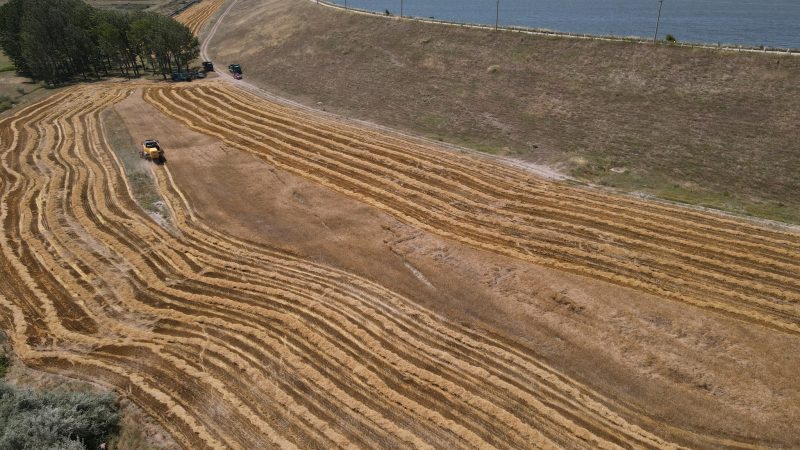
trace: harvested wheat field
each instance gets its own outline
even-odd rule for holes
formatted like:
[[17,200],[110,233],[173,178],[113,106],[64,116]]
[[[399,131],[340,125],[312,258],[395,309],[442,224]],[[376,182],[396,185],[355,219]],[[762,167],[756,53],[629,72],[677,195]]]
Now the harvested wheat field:
[[[800,383],[800,232],[704,211],[609,194],[540,178],[521,166],[268,100],[253,91],[218,78],[184,85],[149,82],[102,83],[74,86],[0,120],[0,319],[22,364],[103,385],[134,401],[188,449],[207,448],[795,448],[800,447]],[[196,33],[223,2],[206,0],[177,17]],[[155,136],[166,149],[167,164],[159,165],[136,161],[137,143]]]
[[232,147],[254,152],[278,167],[354,197],[418,227],[470,245],[547,266],[578,273],[716,311],[791,333],[800,333],[798,301],[800,297],[800,235],[681,208],[649,203],[566,187],[538,179],[518,169],[401,140],[321,120],[309,125],[311,117],[259,99],[235,88],[217,85],[179,89],[171,88],[147,90],[145,99],[187,126],[220,139]]
[[228,237],[196,219],[166,170],[157,169],[159,187],[169,205],[176,230],[170,234],[136,209],[98,120],[101,109],[126,97],[131,90],[115,86],[73,88],[2,122],[2,140],[9,145],[3,155],[3,261],[2,312],[19,357],[29,365],[115,386],[155,416],[188,448],[213,447],[247,448],[312,446],[456,445],[463,448],[490,445],[515,447],[563,445],[592,448],[626,442],[659,447],[669,444],[613,414],[591,391],[553,371],[508,343],[461,328],[366,280]]
[[[570,448],[707,446],[790,446],[799,442],[790,425],[797,416],[797,388],[780,384],[780,370],[797,370],[797,259],[800,235],[706,213],[601,194],[537,179],[519,169],[288,109],[217,81],[180,87],[157,84],[100,84],[71,88],[0,121],[2,145],[2,244],[0,301],[3,323],[21,360],[32,367],[98,382],[125,394],[158,420],[185,448],[346,447],[566,447]],[[159,224],[137,206],[120,162],[106,137],[102,113],[114,106],[136,134],[135,116],[125,104],[175,115],[172,126],[184,126],[220,145],[201,149],[253,156],[275,169],[325,188],[331,197],[349,199],[439,239],[453,249],[466,248],[479,253],[465,258],[499,258],[581,274],[578,284],[630,287],[651,302],[687,306],[663,312],[677,321],[682,310],[733,331],[718,331],[724,341],[737,340],[730,355],[748,355],[744,365],[763,372],[761,400],[745,396],[746,386],[732,384],[739,402],[758,420],[772,421],[773,431],[687,429],[653,418],[638,405],[607,397],[601,390],[558,369],[516,336],[452,320],[424,305],[427,288],[417,290],[415,299],[357,275],[233,233],[200,216],[170,169],[182,161],[179,149],[166,165],[151,167],[169,215],[169,224]],[[763,361],[776,349],[790,354],[776,368]],[[251,203],[254,213],[268,220],[270,213]],[[747,340],[752,337],[773,349],[763,351]],[[235,116],[223,105],[238,103]],[[720,384],[730,374],[719,369]],[[685,318],[690,335],[693,317]]]
[[203,27],[224,2],[224,0],[203,0],[200,3],[189,8],[176,15],[174,18],[185,25],[196,35],[198,35]]

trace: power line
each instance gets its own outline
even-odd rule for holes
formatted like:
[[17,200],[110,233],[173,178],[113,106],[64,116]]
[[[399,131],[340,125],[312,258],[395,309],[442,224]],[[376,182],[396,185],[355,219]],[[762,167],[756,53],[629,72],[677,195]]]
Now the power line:
[[495,30],[497,30],[499,25],[499,6],[500,0],[497,0],[496,3],[496,19]]
[[655,45],[657,40],[657,36],[660,22],[660,18],[662,9],[663,3],[664,0],[659,0],[660,6],[659,4],[659,9],[656,27],[653,41]]

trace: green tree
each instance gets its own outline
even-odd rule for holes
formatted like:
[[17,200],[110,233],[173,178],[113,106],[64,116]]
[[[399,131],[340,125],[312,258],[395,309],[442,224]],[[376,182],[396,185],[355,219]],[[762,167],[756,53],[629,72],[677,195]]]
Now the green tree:
[[18,72],[27,75],[31,75],[25,60],[22,54],[22,46],[20,40],[24,0],[11,0],[0,8],[0,46],[15,66]]
[[189,62],[199,55],[199,43],[188,28],[168,17],[147,13],[138,18],[131,26],[131,39],[140,44],[139,54],[150,60],[154,74],[161,74],[165,76],[176,70],[180,71],[187,68]]
[[144,67],[148,61],[154,74],[165,76],[175,70],[184,70],[199,53],[199,44],[188,28],[170,18],[151,13],[128,13],[116,11],[102,11],[92,7],[80,0],[12,0],[0,7],[0,45],[21,73],[51,83],[63,82],[79,75],[85,79],[107,75],[116,70],[123,76],[139,76],[139,59]]

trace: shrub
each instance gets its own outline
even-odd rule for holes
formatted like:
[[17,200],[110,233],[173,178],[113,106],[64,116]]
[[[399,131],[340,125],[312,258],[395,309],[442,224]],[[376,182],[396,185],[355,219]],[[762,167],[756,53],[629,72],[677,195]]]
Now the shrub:
[[0,96],[0,112],[4,111],[11,108],[13,105],[13,103],[9,97],[5,96]]
[[671,34],[667,34],[665,37],[665,41],[670,42],[675,42],[677,41],[675,37]]
[[81,392],[34,391],[25,389],[19,389],[0,381],[0,450],[11,449],[27,450],[42,449],[76,450],[81,449],[94,449],[116,430],[119,419],[119,412],[112,395]]

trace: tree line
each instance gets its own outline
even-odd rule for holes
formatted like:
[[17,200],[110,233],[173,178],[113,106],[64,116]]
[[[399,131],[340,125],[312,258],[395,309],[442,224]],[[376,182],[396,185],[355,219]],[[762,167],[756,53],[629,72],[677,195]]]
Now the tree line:
[[149,71],[154,75],[166,76],[174,71],[187,70],[189,62],[199,56],[199,43],[188,28],[169,17],[147,12],[130,12],[95,8],[79,0],[12,0],[0,7],[0,46],[22,75],[55,84],[81,76],[84,80],[114,75],[137,77]]

